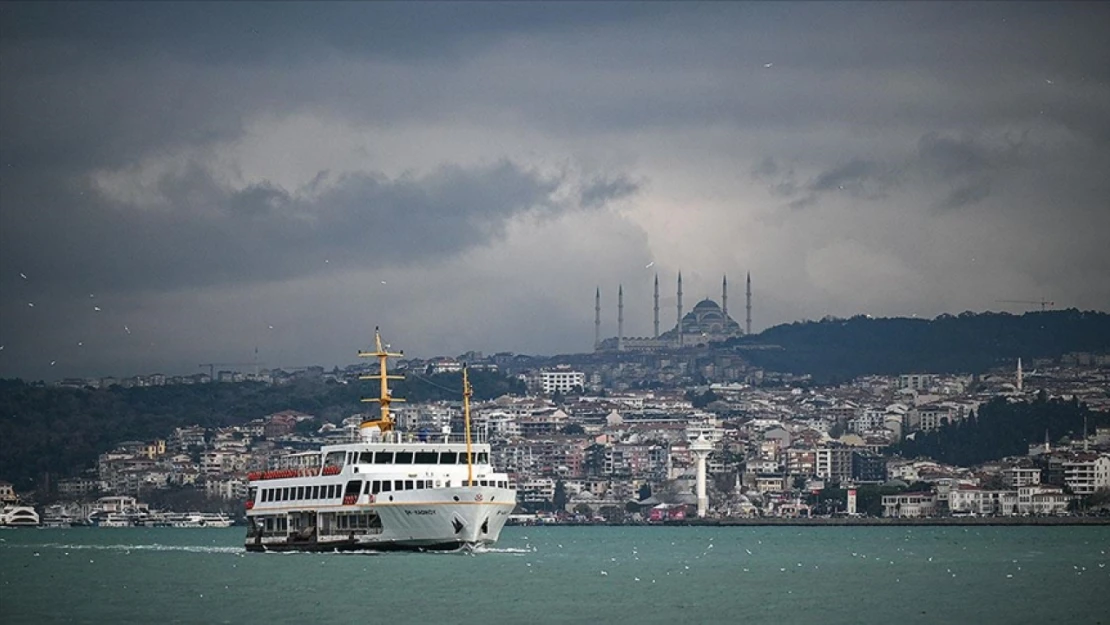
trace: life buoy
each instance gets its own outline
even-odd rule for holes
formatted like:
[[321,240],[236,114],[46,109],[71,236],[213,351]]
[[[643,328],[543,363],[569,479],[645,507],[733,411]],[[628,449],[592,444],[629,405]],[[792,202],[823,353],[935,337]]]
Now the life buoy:
[[480,493],[475,495],[474,500],[477,502],[481,502],[483,499],[482,493],[481,495]]

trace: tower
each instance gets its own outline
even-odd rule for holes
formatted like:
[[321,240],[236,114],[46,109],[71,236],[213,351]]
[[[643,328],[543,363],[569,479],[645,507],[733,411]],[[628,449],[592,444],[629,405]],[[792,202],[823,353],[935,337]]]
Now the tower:
[[1023,373],[1021,360],[1020,356],[1017,360],[1016,377],[1016,389],[1019,393],[1023,391]]
[[727,320],[728,315],[727,300],[727,275],[724,275],[722,279],[722,313]]
[[656,272],[654,280],[654,338],[658,339],[659,335],[659,284],[658,275]]
[[619,352],[623,350],[623,285],[620,284],[618,294],[618,344],[617,348]]
[[600,289],[598,286],[595,295],[595,336],[594,349],[597,350],[600,346],[600,332],[601,318],[600,295]]
[[679,340],[679,345],[682,345],[683,341],[682,328],[682,317],[683,313],[682,298],[682,277],[679,271],[677,281],[677,313],[676,328]]
[[690,441],[689,450],[696,456],[696,481],[697,515],[700,519],[706,516],[708,505],[708,500],[706,490],[706,463],[708,455],[713,451],[713,445],[702,432],[696,439]]
[[751,285],[751,279],[750,272],[747,273],[746,288],[746,319],[745,334],[750,335],[752,330],[751,325],[752,318],[751,317],[752,298]]

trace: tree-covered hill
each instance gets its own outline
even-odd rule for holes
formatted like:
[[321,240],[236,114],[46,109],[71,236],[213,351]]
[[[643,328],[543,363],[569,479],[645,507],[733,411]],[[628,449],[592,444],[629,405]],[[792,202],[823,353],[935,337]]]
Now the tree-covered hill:
[[737,348],[756,365],[771,370],[800,374],[810,374],[820,381],[846,380],[862,374],[894,374],[910,372],[955,372],[978,373],[1018,358],[1055,358],[1074,351],[1110,352],[1110,315],[1100,312],[1086,312],[1070,309],[1016,315],[1001,313],[942,315],[934,319],[856,317],[791,323],[773,327],[760,334],[731,341],[729,345]]
[[[46,472],[56,477],[72,475],[94,465],[98,455],[126,440],[147,440],[167,437],[174,428],[197,424],[207,427],[234,425],[289,408],[335,422],[349,415],[374,409],[368,404],[361,404],[359,398],[376,396],[373,382],[342,384],[305,379],[289,385],[271,386],[258,383],[179,385],[140,388],[78,389],[44,387],[15,380],[0,380],[0,479],[11,481],[20,489],[26,489]],[[413,376],[390,384],[394,395],[412,401],[461,400],[461,374],[441,374],[433,376]],[[521,382],[490,372],[471,372],[475,400],[524,393]]]
[[938,461],[960,466],[971,466],[1009,456],[1027,455],[1029,446],[1041,443],[1047,433],[1053,444],[1066,437],[1072,439],[1082,437],[1085,416],[1089,433],[1096,427],[1110,425],[1110,415],[1090,411],[1076,401],[1045,400],[1043,396],[1034,402],[1008,402],[1001,397],[981,406],[977,414],[967,419],[944,426],[933,432],[919,432],[890,450],[907,458],[926,456]]

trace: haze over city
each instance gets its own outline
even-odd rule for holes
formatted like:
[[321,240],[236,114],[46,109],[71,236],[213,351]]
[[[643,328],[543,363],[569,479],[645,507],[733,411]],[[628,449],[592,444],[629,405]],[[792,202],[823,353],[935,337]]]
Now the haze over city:
[[595,287],[602,289],[603,335],[616,335],[616,289],[623,284],[626,336],[652,334],[652,278],[661,277],[663,327],[674,325],[674,279],[681,269],[687,309],[704,296],[719,299],[722,274],[729,275],[732,316],[741,320],[744,275],[752,272],[754,329],[824,315],[928,316],[972,310],[1026,311],[1040,307],[998,300],[1051,300],[1057,308],[1109,309],[1110,77],[1106,4],[904,3],[202,4],[0,3],[0,377],[51,378],[155,371],[196,373],[198,362],[249,362],[256,351],[268,366],[349,363],[379,325],[390,341],[412,355],[456,354],[468,350],[565,353],[592,349]]

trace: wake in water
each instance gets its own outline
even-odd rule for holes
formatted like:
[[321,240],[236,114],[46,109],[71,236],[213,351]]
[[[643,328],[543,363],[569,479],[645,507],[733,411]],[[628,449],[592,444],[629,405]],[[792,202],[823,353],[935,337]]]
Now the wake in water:
[[232,546],[165,545],[157,543],[151,544],[124,544],[102,545],[55,543],[46,543],[44,544],[31,544],[9,545],[9,547],[44,549],[116,551],[128,552],[133,551],[185,552],[196,553],[220,553],[241,554],[246,552],[242,547]]

